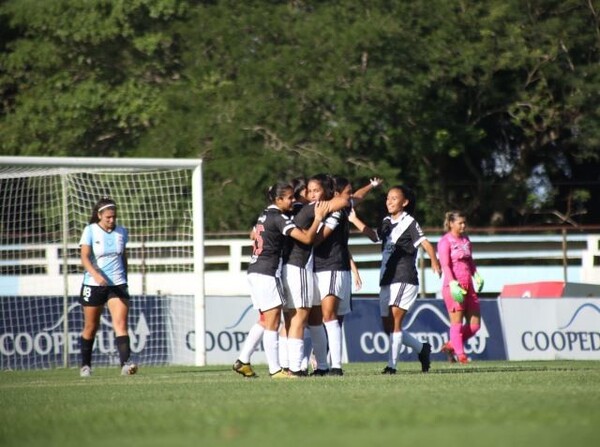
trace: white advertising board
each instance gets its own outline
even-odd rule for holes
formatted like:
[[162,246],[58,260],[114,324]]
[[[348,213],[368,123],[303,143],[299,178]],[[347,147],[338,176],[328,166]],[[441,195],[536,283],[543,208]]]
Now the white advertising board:
[[559,359],[588,360],[600,360],[600,299],[575,298],[533,299],[519,298],[521,299],[498,299],[498,303],[501,319],[503,326],[508,360],[552,360]]

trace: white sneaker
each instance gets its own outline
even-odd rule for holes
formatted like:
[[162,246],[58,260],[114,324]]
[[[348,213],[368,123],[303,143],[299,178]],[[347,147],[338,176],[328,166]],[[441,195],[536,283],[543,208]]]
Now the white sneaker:
[[81,367],[80,372],[80,377],[89,377],[92,375],[92,371],[90,366],[86,365],[85,365]]
[[122,367],[121,371],[121,375],[133,375],[137,373],[138,368],[136,364],[130,361],[127,361]]

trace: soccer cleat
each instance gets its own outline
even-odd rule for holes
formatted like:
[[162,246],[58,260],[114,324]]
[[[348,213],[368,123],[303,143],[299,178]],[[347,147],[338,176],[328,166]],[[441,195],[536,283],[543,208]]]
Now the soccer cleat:
[[122,365],[121,371],[121,375],[133,375],[137,373],[138,368],[136,364],[130,361],[129,361]]
[[395,375],[397,371],[396,369],[389,366],[386,366],[381,372],[381,374],[388,375]]
[[329,369],[315,369],[309,376],[313,377],[317,376],[318,377],[327,376],[329,373]]
[[343,376],[343,370],[340,368],[331,368],[328,375],[331,376]]
[[469,362],[468,357],[464,354],[462,354],[458,356],[458,363],[465,364],[467,364]]
[[238,358],[238,360],[236,360],[232,367],[233,370],[243,376],[247,378],[252,378],[257,376],[252,367],[250,363],[245,363],[241,362]]
[[270,374],[271,379],[296,379],[299,377],[288,372],[286,372],[282,369],[280,369],[280,370],[274,373]]
[[89,365],[85,365],[81,367],[80,372],[80,377],[85,377],[83,378],[91,377],[92,373],[91,367]]
[[294,371],[290,370],[289,369],[288,374],[298,377],[306,377],[308,376],[308,372],[304,370]]
[[456,362],[455,353],[454,349],[449,341],[442,346],[441,351],[447,355],[448,359],[449,362],[454,363]]
[[418,358],[421,364],[422,372],[426,373],[429,371],[431,363],[430,358],[431,350],[431,346],[428,342],[423,343],[423,344],[421,352],[418,354]]

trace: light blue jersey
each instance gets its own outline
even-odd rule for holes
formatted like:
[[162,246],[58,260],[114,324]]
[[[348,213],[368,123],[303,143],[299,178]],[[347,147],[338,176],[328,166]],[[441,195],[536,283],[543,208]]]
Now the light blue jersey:
[[[128,231],[124,228],[117,225],[113,231],[108,232],[103,229],[96,222],[85,227],[79,245],[89,245],[92,249],[91,262],[103,275],[107,279],[108,285],[122,285],[127,283],[127,276],[124,263],[123,256],[128,238]],[[92,276],[86,271],[84,274],[83,285],[99,286]]]

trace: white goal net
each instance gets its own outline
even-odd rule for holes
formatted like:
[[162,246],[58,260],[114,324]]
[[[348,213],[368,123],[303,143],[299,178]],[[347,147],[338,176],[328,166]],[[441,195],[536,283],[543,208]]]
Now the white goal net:
[[[82,231],[89,221],[94,204],[103,196],[108,196],[117,202],[119,224],[128,229],[128,285],[132,299],[128,323],[134,360],[142,364],[205,364],[204,329],[203,238],[201,160],[14,157],[0,157],[0,316],[0,369],[27,369],[79,365],[79,337],[83,323],[82,313],[78,300],[83,275],[78,244]],[[93,359],[94,365],[119,364],[109,314],[105,310],[96,339]]]

